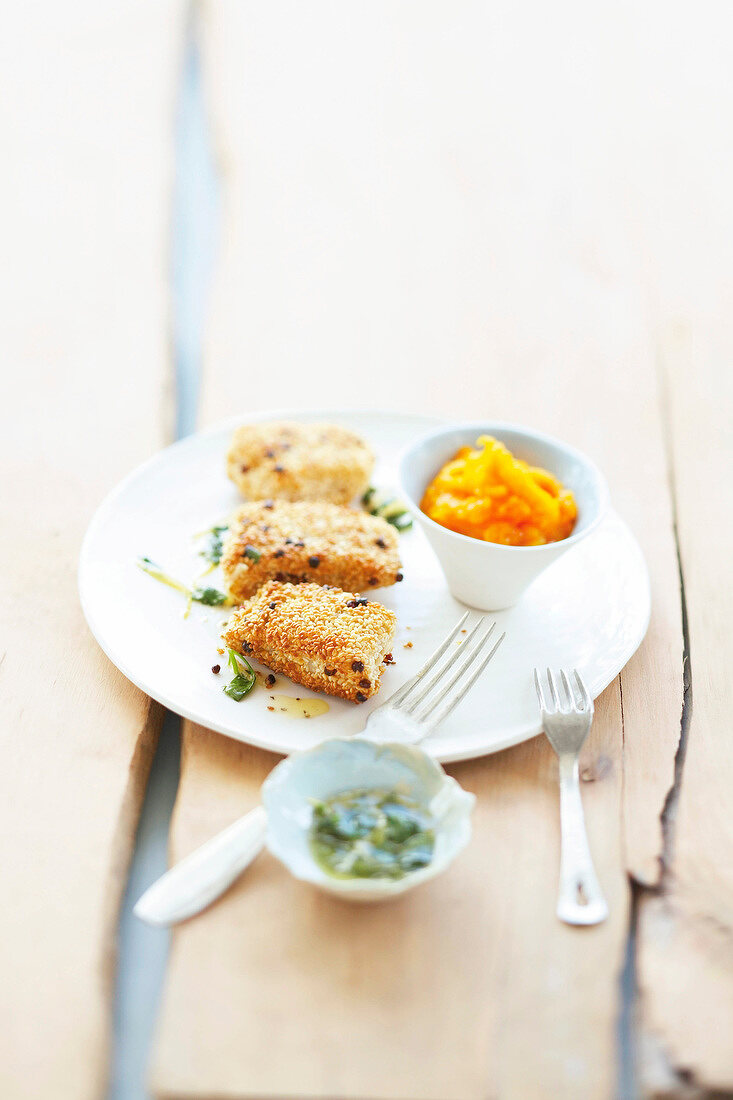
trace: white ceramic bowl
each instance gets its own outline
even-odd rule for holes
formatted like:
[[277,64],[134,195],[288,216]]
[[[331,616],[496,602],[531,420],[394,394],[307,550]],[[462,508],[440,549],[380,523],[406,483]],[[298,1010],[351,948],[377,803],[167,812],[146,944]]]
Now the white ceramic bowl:
[[[400,461],[400,475],[402,492],[428,539],[442,567],[452,594],[463,603],[484,610],[501,610],[515,605],[527,587],[550,565],[592,531],[599,523],[607,506],[608,493],[605,481],[593,462],[577,450],[549,436],[503,422],[478,421],[441,428],[419,439],[404,451]],[[573,492],[578,506],[578,518],[571,537],[557,542],[528,547],[507,546],[484,541],[454,532],[438,524],[421,511],[420,504],[426,487],[446,462],[464,445],[474,446],[480,435],[490,435],[502,442],[517,458],[548,470]]]
[[[262,786],[263,803],[267,812],[267,847],[296,877],[349,900],[363,902],[384,900],[398,895],[434,877],[446,868],[469,841],[471,833],[470,814],[476,799],[443,771],[441,766],[419,747],[394,744],[380,744],[360,739],[348,740],[329,740],[305,752],[291,754],[277,765]],[[312,857],[309,841],[313,799],[320,800],[348,790],[395,787],[429,809],[434,819],[435,844],[433,858],[427,866],[396,880],[380,879],[341,879],[329,876]]]

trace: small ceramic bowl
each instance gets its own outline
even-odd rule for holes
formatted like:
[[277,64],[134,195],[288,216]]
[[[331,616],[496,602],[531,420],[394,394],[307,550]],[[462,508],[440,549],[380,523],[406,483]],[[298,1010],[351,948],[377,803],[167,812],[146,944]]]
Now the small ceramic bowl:
[[[277,765],[262,787],[263,803],[267,812],[267,847],[295,876],[321,889],[352,901],[367,902],[384,900],[402,894],[445,870],[471,838],[470,814],[476,799],[443,771],[441,766],[419,747],[395,744],[380,744],[360,739],[327,741],[307,751],[292,754]],[[330,876],[312,857],[309,841],[313,799],[324,799],[344,791],[371,788],[397,789],[428,809],[434,820],[435,846],[432,861],[425,867],[409,873],[400,879],[341,879]]]
[[[400,463],[400,475],[402,492],[428,539],[444,571],[451,593],[461,602],[483,610],[503,610],[516,604],[527,587],[550,565],[594,530],[603,517],[608,497],[605,480],[592,461],[575,449],[549,436],[502,422],[478,421],[440,429],[420,438],[403,452]],[[578,518],[572,534],[564,540],[537,546],[508,546],[484,541],[451,531],[432,520],[419,508],[425,489],[444,464],[464,445],[475,446],[477,439],[484,434],[497,438],[519,459],[548,470],[573,492],[578,508]]]

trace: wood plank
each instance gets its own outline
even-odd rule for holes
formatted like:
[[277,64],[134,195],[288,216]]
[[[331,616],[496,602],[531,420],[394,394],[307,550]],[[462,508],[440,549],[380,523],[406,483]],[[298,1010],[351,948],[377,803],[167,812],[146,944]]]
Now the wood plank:
[[[629,520],[652,566],[653,615],[640,673],[624,690],[625,738],[624,841],[627,870],[646,886],[658,883],[662,845],[660,812],[672,782],[681,708],[681,621],[668,480],[647,307],[645,259],[627,167],[647,138],[634,124],[640,96],[651,93],[630,9],[606,26],[577,4],[567,4],[565,22],[537,6],[530,28],[508,3],[490,11],[467,1],[447,17],[441,4],[355,5],[340,11],[323,2],[306,21],[295,4],[282,2],[270,11],[245,4],[216,4],[207,18],[210,94],[225,173],[227,226],[209,332],[204,402],[216,417],[232,410],[231,380],[247,363],[249,407],[309,404],[358,402],[463,417],[479,408],[556,432],[590,452],[607,473],[616,507]],[[620,87],[616,78],[622,58],[628,80]],[[643,462],[644,492],[637,484]]]
[[[221,903],[177,931],[174,964],[167,989],[155,1087],[159,1096],[325,1096],[452,1100],[489,1095],[536,1096],[539,1078],[577,1097],[608,1095],[614,1072],[613,1004],[585,997],[590,987],[612,988],[617,980],[626,914],[626,890],[621,869],[618,831],[607,831],[603,821],[618,819],[621,781],[617,689],[604,695],[587,760],[603,754],[610,764],[602,781],[587,786],[586,804],[592,840],[600,865],[617,869],[603,881],[613,908],[612,921],[579,937],[553,918],[558,848],[554,819],[557,811],[556,773],[551,751],[539,740],[477,763],[451,766],[451,772],[479,797],[472,848],[444,878],[394,904],[360,908],[333,901],[291,880],[271,856],[262,856]],[[176,855],[184,854],[257,801],[259,787],[276,758],[200,729],[190,729],[185,740],[181,787],[174,830]],[[532,1058],[525,1047],[530,1035],[537,1045]]]
[[2,865],[0,1091],[5,1100],[31,1096],[81,1100],[102,1095],[107,1068],[116,914],[160,713],[109,664],[86,629],[77,598],[76,569],[81,537],[96,505],[121,476],[165,442],[170,417],[166,274],[172,115],[181,24],[178,2],[148,5],[136,0],[129,4],[17,5],[8,13],[0,50],[0,144],[3,150],[0,344],[3,350],[0,450],[3,471],[2,584],[0,615],[4,628],[0,696],[3,766],[0,778],[0,861]]
[[673,1067],[688,1074],[699,1088],[733,1090],[733,1053],[730,1042],[733,1025],[733,830],[728,805],[733,773],[729,744],[733,693],[730,676],[733,649],[730,638],[733,597],[728,580],[733,531],[730,509],[721,505],[728,495],[733,466],[730,426],[733,414],[732,333],[729,322],[707,318],[704,323],[672,325],[664,334],[664,361],[668,377],[680,551],[685,588],[693,682],[692,710],[678,807],[673,824],[673,865],[664,894],[642,904],[639,937],[639,968],[643,1020]]
[[709,2],[700,7],[692,37],[689,13],[680,5],[668,6],[663,21],[647,8],[637,10],[636,48],[643,61],[644,84],[638,86],[634,164],[639,179],[635,229],[644,249],[658,357],[667,397],[669,450],[675,490],[679,546],[688,615],[692,682],[692,707],[677,807],[673,801],[669,818],[668,873],[661,896],[641,896],[638,933],[639,1017],[645,1032],[643,1050],[652,1050],[652,1060],[643,1059],[645,1096],[684,1095],[706,1089],[733,1090],[733,1060],[730,1037],[733,1026],[733,970],[731,962],[733,834],[725,809],[733,777],[727,739],[732,698],[728,670],[731,662],[729,561],[732,531],[730,513],[720,503],[728,497],[732,469],[730,440],[733,333],[730,322],[731,280],[727,257],[733,254],[733,150],[727,124],[733,110],[733,8]]
[[[217,908],[176,932],[154,1075],[159,1096],[535,1096],[612,1096],[619,981],[627,928],[626,870],[645,882],[657,882],[662,844],[660,816],[672,779],[681,707],[681,635],[679,589],[656,371],[645,310],[641,261],[627,223],[623,123],[634,107],[615,75],[628,30],[622,20],[601,28],[580,5],[571,5],[574,30],[538,5],[530,23],[510,6],[411,4],[272,6],[223,2],[206,8],[210,99],[224,166],[226,224],[209,333],[203,389],[204,421],[234,412],[243,374],[248,382],[242,408],[365,404],[464,417],[480,415],[519,420],[561,435],[593,454],[608,476],[614,503],[637,532],[652,568],[655,613],[648,641],[603,699],[584,766],[586,807],[601,878],[612,902],[612,921],[586,935],[572,932],[554,920],[558,843],[556,776],[551,754],[541,740],[456,770],[479,797],[476,838],[451,875],[384,912],[356,913],[310,895],[262,860]],[[272,759],[189,727],[171,850],[178,858],[252,802]]]

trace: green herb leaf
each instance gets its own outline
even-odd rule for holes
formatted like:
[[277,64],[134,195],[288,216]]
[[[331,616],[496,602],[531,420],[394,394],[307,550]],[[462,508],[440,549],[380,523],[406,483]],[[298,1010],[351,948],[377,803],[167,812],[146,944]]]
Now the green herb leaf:
[[195,601],[208,606],[220,606],[226,603],[228,599],[227,595],[216,588],[210,587],[197,587],[191,591],[191,598]]
[[215,565],[220,563],[223,551],[223,534],[228,531],[228,525],[216,525],[207,532],[208,540],[206,546],[199,552],[202,557],[211,564]]
[[379,516],[387,521],[399,531],[407,531],[412,525],[412,518],[407,508],[399,499],[387,496],[373,487],[369,487],[362,497],[362,502],[365,508],[371,515]]
[[[228,661],[235,674],[233,678],[223,689],[224,693],[237,702],[242,700],[252,689],[256,682],[256,674],[246,658],[230,648],[228,652]],[[245,666],[243,671],[240,667],[240,662]]]
[[254,676],[250,677],[245,674],[241,674],[234,677],[223,689],[226,694],[235,701],[241,701],[252,689],[256,681]]
[[234,602],[227,594],[213,587],[202,587],[198,586],[192,590],[187,586],[163,571],[157,564],[147,557],[140,557],[137,562],[138,566],[155,579],[175,589],[185,595],[189,601],[195,601],[208,606],[220,606]]
[[256,563],[261,559],[261,553],[256,548],[248,544],[244,547],[243,555]]

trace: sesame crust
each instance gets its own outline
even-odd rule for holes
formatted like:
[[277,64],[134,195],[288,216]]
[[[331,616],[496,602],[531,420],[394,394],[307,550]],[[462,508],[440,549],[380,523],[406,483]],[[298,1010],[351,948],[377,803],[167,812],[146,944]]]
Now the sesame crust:
[[343,428],[332,424],[278,421],[246,424],[235,431],[227,458],[228,475],[246,499],[320,500],[347,504],[366,489],[374,464],[374,457],[370,449],[359,437]]
[[375,602],[367,601],[354,593],[310,583],[296,585],[269,580],[259,591],[231,616],[222,635],[226,645],[247,656],[252,656],[270,668],[309,688],[355,702],[363,702],[378,691],[386,657],[390,657],[396,622],[394,613]]
[[275,579],[292,583],[313,582],[359,591],[390,585],[401,579],[397,532],[383,518],[371,516],[351,508],[324,502],[257,501],[243,505],[229,521],[230,533],[224,544],[221,564],[228,590],[236,599],[243,600],[251,596],[266,580]]

